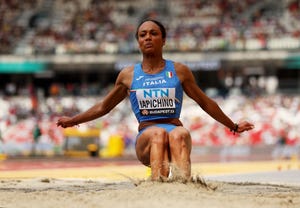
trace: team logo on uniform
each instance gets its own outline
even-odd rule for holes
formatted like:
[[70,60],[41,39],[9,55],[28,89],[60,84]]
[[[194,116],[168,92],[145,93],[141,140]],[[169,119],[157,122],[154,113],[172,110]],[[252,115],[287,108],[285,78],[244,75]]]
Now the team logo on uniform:
[[141,113],[143,115],[148,115],[149,114],[148,110],[142,110]]
[[173,73],[171,71],[167,71],[166,74],[166,75],[168,78],[172,78],[173,77]]

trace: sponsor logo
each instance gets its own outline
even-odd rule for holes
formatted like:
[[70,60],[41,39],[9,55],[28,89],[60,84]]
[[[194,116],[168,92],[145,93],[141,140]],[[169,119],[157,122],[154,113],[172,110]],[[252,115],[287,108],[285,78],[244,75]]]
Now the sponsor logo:
[[175,114],[176,105],[175,104],[175,88],[153,88],[149,89],[140,89],[136,91],[136,94],[140,111],[142,115],[150,115],[171,114]]
[[138,81],[144,77],[145,76],[139,76],[139,77],[135,79]]

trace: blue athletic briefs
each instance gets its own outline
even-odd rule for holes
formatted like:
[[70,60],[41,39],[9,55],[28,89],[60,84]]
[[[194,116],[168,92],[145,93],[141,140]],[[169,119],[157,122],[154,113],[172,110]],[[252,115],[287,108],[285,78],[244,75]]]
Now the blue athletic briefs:
[[172,131],[172,130],[178,126],[171,124],[157,124],[150,126],[146,127],[139,131],[138,135],[136,137],[136,141],[139,137],[147,128],[152,127],[154,126],[163,128],[168,132]]

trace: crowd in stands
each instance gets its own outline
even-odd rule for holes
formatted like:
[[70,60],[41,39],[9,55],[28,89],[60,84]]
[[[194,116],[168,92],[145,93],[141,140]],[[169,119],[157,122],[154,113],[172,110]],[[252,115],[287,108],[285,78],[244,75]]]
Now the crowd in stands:
[[[161,19],[167,28],[168,40],[164,50],[171,52],[200,51],[266,50],[287,49],[300,49],[300,0],[282,0],[276,1],[260,0],[184,0],[165,1],[147,0],[127,0],[123,1],[113,0],[23,0],[22,2],[15,0],[1,0],[0,9],[0,54],[34,55],[39,54],[99,54],[103,53],[114,54],[139,52],[134,35],[137,24],[143,18],[147,17]],[[187,98],[184,102],[181,120],[191,132],[194,144],[202,146],[259,145],[274,145],[278,143],[283,143],[289,145],[300,145],[300,97],[296,95],[273,94],[260,96],[259,94],[250,98],[241,93],[231,93],[226,97],[213,97],[223,109],[234,121],[246,119],[255,124],[255,130],[234,136],[227,128],[217,123]],[[44,123],[56,130],[55,122],[58,116],[65,115],[71,115],[85,110],[100,99],[105,94],[106,90],[99,91],[99,86],[78,86],[69,84],[62,88],[59,84],[53,84],[49,90],[49,96],[44,97],[34,93],[28,88],[17,88],[12,84],[8,84],[4,90],[0,89],[0,143],[5,141],[3,136],[6,130],[22,121],[30,119]],[[129,109],[129,102],[127,99],[108,115],[101,119],[88,123],[89,126],[95,126],[103,130],[103,136],[116,132],[122,134],[126,140],[126,145],[134,144],[137,131],[137,122]]]
[[[238,135],[234,135],[224,126],[216,122],[211,118],[193,102],[186,97],[184,101],[181,119],[186,127],[191,130],[194,145],[209,146],[236,145],[275,145],[279,140],[282,132],[287,131],[286,143],[292,145],[300,145],[300,132],[298,127],[300,124],[300,97],[296,95],[283,95],[279,94],[260,96],[249,98],[236,92],[230,94],[227,98],[216,96],[213,97],[225,112],[235,121],[246,119],[254,123],[256,128],[252,131]],[[30,119],[36,119],[42,122],[52,123],[56,130],[55,122],[58,116],[65,115],[72,115],[85,110],[95,103],[100,100],[102,96],[61,96],[57,95],[44,98],[37,98],[29,96],[10,96],[6,97],[2,96],[0,100],[0,129],[3,135],[6,130],[23,120]],[[88,123],[88,126],[93,127],[101,128],[103,132],[108,131],[112,133],[120,132],[126,138],[128,144],[134,144],[137,131],[137,123],[135,118],[129,109],[130,104],[128,100],[125,100],[114,109],[111,113],[100,119]]]
[[22,22],[22,16],[27,10],[31,10],[36,7],[36,0],[25,0],[21,3],[16,0],[2,0],[0,6],[0,54],[8,54],[12,53],[12,49],[18,44],[18,42],[22,40],[24,34],[28,28],[27,27],[26,23]]
[[86,53],[133,53],[138,51],[134,36],[136,26],[140,19],[147,17],[160,19],[166,26],[168,30],[168,39],[165,51],[219,51],[242,50],[255,50],[300,49],[300,32],[300,0],[282,0],[278,1],[260,0],[248,0],[244,1],[232,0],[203,0],[199,1],[193,0],[158,1],[152,0],[143,1],[133,0],[120,1],[116,0],[89,0],[85,1],[73,0],[25,0],[21,2],[14,0],[2,0],[0,7],[0,50],[2,54],[8,53],[23,54],[63,54]]

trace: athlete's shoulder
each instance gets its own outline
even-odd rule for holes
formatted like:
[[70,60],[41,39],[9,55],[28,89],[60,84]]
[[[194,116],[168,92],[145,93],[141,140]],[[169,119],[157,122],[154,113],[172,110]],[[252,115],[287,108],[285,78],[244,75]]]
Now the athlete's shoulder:
[[127,66],[122,69],[119,74],[119,76],[123,77],[126,76],[124,77],[132,76],[133,75],[134,67],[132,64],[131,66]]
[[125,73],[129,72],[132,72],[134,69],[134,65],[129,65],[131,66],[127,66],[122,69],[121,72]]
[[180,62],[174,62],[174,65],[175,71],[177,75],[181,81],[182,82],[188,77],[191,75],[191,71],[188,66]]
[[131,81],[133,77],[134,66],[126,66],[128,67],[124,67],[120,72],[117,78],[116,84],[117,83],[122,83],[126,85],[128,88],[130,85]]
[[172,62],[174,63],[174,67],[177,74],[182,73],[188,73],[190,70],[188,66],[180,62]]
[[189,67],[181,62],[177,62],[173,61],[174,67],[177,68],[182,68],[189,69],[187,68]]

